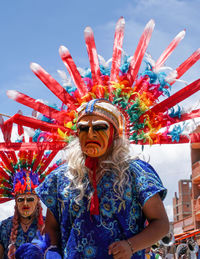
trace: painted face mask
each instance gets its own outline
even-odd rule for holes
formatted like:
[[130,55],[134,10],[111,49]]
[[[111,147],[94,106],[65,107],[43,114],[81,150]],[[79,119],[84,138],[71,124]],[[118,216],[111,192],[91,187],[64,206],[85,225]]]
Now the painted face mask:
[[107,121],[99,116],[95,115],[86,115],[78,122],[77,126],[80,143],[83,153],[90,157],[101,157],[106,154],[107,151],[110,144],[110,139],[112,134],[111,133],[113,129],[112,125]]
[[16,198],[16,203],[18,210],[19,214],[23,217],[25,218],[31,216],[35,213],[38,201],[38,197],[36,195],[32,194],[21,194],[23,195],[18,195]]

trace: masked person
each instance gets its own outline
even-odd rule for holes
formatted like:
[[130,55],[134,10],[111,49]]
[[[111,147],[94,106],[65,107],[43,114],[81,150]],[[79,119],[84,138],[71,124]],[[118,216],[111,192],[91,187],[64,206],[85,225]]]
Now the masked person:
[[[8,91],[8,96],[15,100],[51,117],[51,123],[43,123],[30,117],[33,127],[42,126],[51,129],[59,127],[57,138],[65,139],[69,143],[66,153],[66,164],[48,176],[45,180],[35,191],[48,208],[47,213],[45,230],[50,236],[52,244],[61,247],[62,257],[70,259],[84,258],[118,258],[144,258],[144,249],[159,241],[168,232],[169,224],[162,201],[166,195],[166,191],[159,177],[152,166],[136,157],[130,157],[129,143],[142,145],[182,143],[200,141],[200,134],[192,134],[184,135],[181,126],[172,124],[199,116],[199,110],[182,115],[180,109],[170,111],[178,102],[182,101],[200,89],[199,79],[173,95],[169,96],[170,86],[200,58],[198,50],[173,73],[163,73],[165,61],[184,36],[184,31],[179,34],[155,63],[149,55],[144,73],[138,73],[141,63],[150,40],[154,25],[153,19],[148,23],[145,28],[133,57],[124,56],[122,62],[122,46],[125,20],[121,17],[117,23],[115,34],[111,69],[102,57],[98,57],[91,28],[87,27],[84,32],[91,70],[78,70],[67,48],[61,46],[59,50],[62,59],[75,84],[73,88],[67,79],[66,90],[40,66],[35,63],[31,63],[31,69],[41,80],[64,104],[61,110],[54,109],[41,102],[16,91]],[[27,118],[17,117],[23,123],[27,123]],[[160,96],[165,96],[166,100],[160,101]],[[149,224],[145,227],[146,218]]]
[[[49,234],[53,244],[58,244],[62,241],[63,258],[129,258],[134,254],[133,258],[142,258],[144,253],[140,250],[150,245],[163,236],[168,230],[168,221],[163,204],[161,199],[165,196],[166,190],[163,186],[160,179],[152,167],[148,164],[138,159],[131,159],[129,155],[129,144],[127,140],[120,136],[120,114],[119,110],[107,101],[99,100],[94,100],[80,107],[77,123],[78,138],[73,141],[67,151],[67,164],[47,177],[43,184],[38,187],[36,192],[48,208],[46,223],[46,230]],[[149,220],[149,225],[144,229],[145,219]]]
[[[18,247],[25,243],[31,242],[36,236],[37,231],[43,232],[44,224],[40,200],[36,194],[35,189],[45,178],[51,171],[57,167],[56,163],[50,166],[48,165],[59,151],[48,150],[48,152],[40,148],[39,150],[36,143],[31,142],[26,145],[28,143],[8,143],[12,146],[11,150],[6,147],[7,143],[1,143],[1,147],[0,156],[1,160],[0,165],[0,202],[2,203],[10,200],[15,199],[14,215],[4,220],[0,224],[0,259],[15,258],[15,252]],[[23,144],[25,144],[27,148],[23,148]],[[16,151],[13,151],[13,147]]]

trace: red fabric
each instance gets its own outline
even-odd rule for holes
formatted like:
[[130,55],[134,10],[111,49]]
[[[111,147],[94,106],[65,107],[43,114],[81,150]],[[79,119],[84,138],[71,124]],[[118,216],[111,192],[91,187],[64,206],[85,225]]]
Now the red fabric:
[[112,124],[110,122],[110,134],[108,142],[108,149],[110,147],[113,141],[114,135],[114,128]]
[[91,198],[90,211],[90,215],[99,215],[99,203],[97,191],[96,175],[96,171],[98,164],[98,158],[87,157],[85,161],[85,166],[93,172],[92,178],[92,182],[94,190],[94,192]]
[[39,225],[42,226],[44,225],[44,222],[42,212],[42,206],[39,211],[38,222]]

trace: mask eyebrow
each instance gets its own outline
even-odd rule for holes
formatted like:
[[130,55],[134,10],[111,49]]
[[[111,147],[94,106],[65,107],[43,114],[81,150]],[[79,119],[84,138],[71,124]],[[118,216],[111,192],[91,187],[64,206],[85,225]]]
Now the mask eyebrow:
[[93,126],[98,125],[102,125],[103,124],[108,126],[109,128],[109,123],[107,121],[101,120],[97,120],[99,121],[92,121],[92,124]]
[[26,197],[26,199],[31,198],[35,198],[35,196],[34,195]]
[[20,198],[25,199],[26,196],[18,196],[15,198],[19,199]]
[[77,124],[78,128],[80,126],[88,126],[89,124],[89,122],[87,121],[80,121],[82,122],[78,122]]

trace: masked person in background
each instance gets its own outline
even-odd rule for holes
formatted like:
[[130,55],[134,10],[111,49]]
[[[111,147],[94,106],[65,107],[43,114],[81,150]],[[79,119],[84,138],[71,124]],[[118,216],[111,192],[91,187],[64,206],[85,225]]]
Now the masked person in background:
[[33,151],[31,147],[33,143],[29,143],[29,151],[22,150],[16,151],[0,151],[0,156],[1,160],[0,167],[0,202],[2,203],[15,198],[14,216],[7,218],[0,223],[0,259],[15,258],[15,252],[22,244],[30,242],[35,238],[37,231],[43,232],[44,224],[40,200],[36,194],[35,189],[45,178],[51,171],[57,167],[57,163],[48,168],[49,164],[57,153],[51,151],[45,152],[42,150]]

